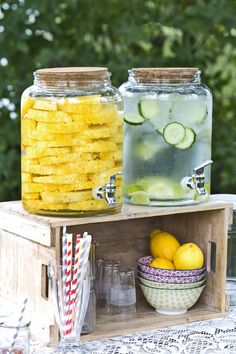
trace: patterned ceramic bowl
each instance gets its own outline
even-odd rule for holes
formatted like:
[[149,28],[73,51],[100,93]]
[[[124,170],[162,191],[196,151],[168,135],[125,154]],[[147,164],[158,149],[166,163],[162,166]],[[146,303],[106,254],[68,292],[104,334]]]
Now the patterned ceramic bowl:
[[206,269],[206,267],[198,268],[200,269],[188,270],[171,270],[159,268],[155,268],[148,265],[153,259],[153,257],[151,256],[143,256],[145,257],[140,257],[138,260],[138,265],[140,269],[144,272],[149,273],[153,275],[168,276],[182,276],[180,277],[187,276],[201,275]]
[[140,274],[141,277],[148,280],[162,283],[173,284],[179,284],[194,283],[200,281],[204,279],[206,275],[206,272],[203,273],[199,275],[191,276],[178,277],[172,276],[163,276],[155,275],[144,272],[142,272],[138,267],[138,270]]
[[203,280],[196,282],[192,283],[178,284],[174,284],[164,283],[153,281],[148,280],[141,277],[138,277],[140,283],[149,287],[155,288],[166,289],[189,289],[199,287],[203,285],[204,285],[205,281],[206,281],[205,278]]
[[188,309],[192,307],[196,303],[200,296],[205,286],[205,285],[196,288],[190,289],[184,289],[180,290],[174,289],[173,290],[167,289],[161,289],[148,287],[144,285],[139,284],[145,297],[149,304],[155,308],[156,312],[167,315],[180,315],[186,313]]

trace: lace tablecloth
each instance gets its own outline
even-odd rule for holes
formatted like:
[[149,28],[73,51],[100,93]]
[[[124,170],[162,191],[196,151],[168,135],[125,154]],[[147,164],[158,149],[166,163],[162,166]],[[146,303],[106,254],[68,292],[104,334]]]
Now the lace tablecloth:
[[[236,311],[232,311],[227,317],[211,320],[180,325],[152,331],[133,334],[120,337],[115,337],[103,340],[88,342],[81,347],[91,354],[140,354],[155,353],[168,354],[172,353],[189,354],[206,354],[223,353],[225,354],[236,353]],[[36,354],[39,348],[36,342],[31,344],[32,354]],[[46,352],[50,353],[53,349],[44,348]]]

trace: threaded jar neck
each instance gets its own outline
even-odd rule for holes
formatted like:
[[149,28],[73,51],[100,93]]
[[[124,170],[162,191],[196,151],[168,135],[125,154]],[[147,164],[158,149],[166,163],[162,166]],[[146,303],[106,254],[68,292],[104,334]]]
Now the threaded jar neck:
[[132,68],[129,72],[129,81],[136,83],[147,84],[192,84],[196,84],[201,82],[200,78],[201,72],[198,68],[192,68],[185,68]]
[[62,68],[55,68],[39,69],[34,72],[34,85],[41,89],[47,90],[74,90],[77,88],[81,88],[86,89],[86,88],[103,86],[110,85],[110,78],[111,74],[109,73],[107,68],[103,67],[69,67],[65,68],[61,67]]

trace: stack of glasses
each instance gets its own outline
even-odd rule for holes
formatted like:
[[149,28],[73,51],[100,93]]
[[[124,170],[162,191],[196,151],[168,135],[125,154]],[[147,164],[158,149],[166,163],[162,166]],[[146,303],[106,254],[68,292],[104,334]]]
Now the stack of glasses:
[[133,269],[129,267],[125,267],[121,266],[119,261],[115,260],[103,260],[99,259],[97,263],[97,280],[96,284],[98,304],[100,312],[111,315],[120,314],[130,314],[136,312],[136,297],[135,280],[134,273]]

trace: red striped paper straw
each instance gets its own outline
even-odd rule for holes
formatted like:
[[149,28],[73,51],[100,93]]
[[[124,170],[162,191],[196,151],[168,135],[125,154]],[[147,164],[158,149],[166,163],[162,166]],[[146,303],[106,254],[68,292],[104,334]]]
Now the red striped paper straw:
[[73,310],[77,292],[77,286],[78,276],[77,276],[79,265],[80,249],[81,243],[80,241],[81,235],[77,234],[79,235],[76,235],[75,254],[74,259],[73,276],[71,286],[70,308],[70,316],[74,315],[73,314]]
[[65,315],[66,299],[66,275],[67,257],[67,238],[66,227],[64,226],[63,225],[62,243],[62,275],[63,293],[63,309]]
[[72,255],[72,234],[67,234],[67,243],[66,262],[66,284],[65,303],[65,307],[64,311],[65,319],[65,325],[64,336],[69,335],[72,331],[72,319],[70,315],[70,299],[71,281]]
[[87,270],[88,264],[89,253],[91,244],[92,237],[86,232],[85,234],[84,232],[83,239],[80,241],[83,241],[83,247],[80,248],[82,248],[81,257],[79,260],[79,265],[80,263],[78,274],[78,284],[75,308],[76,313],[79,309],[81,301],[81,296],[83,281]]

